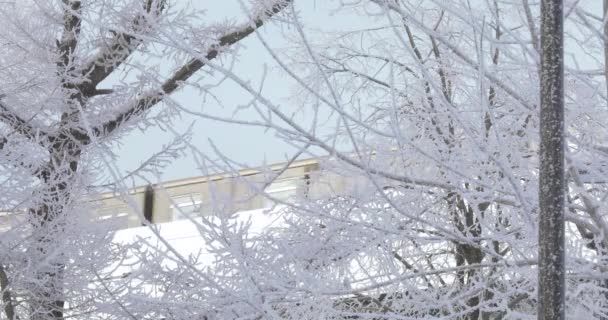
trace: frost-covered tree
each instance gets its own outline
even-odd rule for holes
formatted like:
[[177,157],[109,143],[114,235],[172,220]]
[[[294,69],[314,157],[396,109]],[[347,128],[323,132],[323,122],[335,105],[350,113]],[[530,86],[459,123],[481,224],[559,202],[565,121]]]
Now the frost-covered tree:
[[[27,211],[22,222],[1,235],[0,278],[4,316],[8,318],[80,318],[249,319],[536,319],[538,290],[539,177],[541,49],[540,3],[528,1],[353,0],[331,2],[333,15],[343,28],[306,24],[297,11],[302,2],[254,1],[247,13],[251,20],[241,26],[204,24],[200,12],[179,9],[163,1],[23,1],[0,7],[2,18],[0,62],[3,182],[0,195],[6,211]],[[192,219],[214,260],[182,255],[166,241],[143,242],[130,246],[106,245],[109,236],[85,221],[82,198],[98,172],[112,166],[110,147],[135,127],[165,126],[182,108],[168,95],[190,83],[195,72],[204,67],[237,86],[251,99],[245,107],[259,113],[259,119],[227,119],[197,111],[198,116],[270,129],[299,151],[291,157],[321,156],[322,173],[310,179],[327,186],[325,194],[305,194],[283,203],[264,216],[275,223],[262,234],[247,233],[253,222],[234,219],[229,212],[216,211],[217,216]],[[598,1],[564,1],[565,63],[566,276],[566,317],[579,319],[608,318],[606,185],[608,84],[606,8]],[[267,48],[279,72],[295,83],[288,106],[272,99],[262,87],[215,58],[251,32]],[[279,11],[286,12],[283,32],[291,38],[289,47],[274,47],[255,29]],[[240,165],[218,152],[214,165],[232,170]],[[334,177],[347,177],[346,189],[334,188]],[[168,59],[177,66],[172,73],[159,68]],[[250,183],[252,191],[264,194],[264,185]],[[210,156],[197,152],[195,158],[213,162]],[[112,272],[128,265],[130,273]],[[180,147],[172,146],[164,153],[171,155]],[[329,122],[337,124],[329,131],[322,126]],[[305,113],[308,123],[293,112]]]
[[[352,22],[349,27],[338,31],[305,24],[298,16],[298,1],[289,9],[292,46],[278,51],[257,34],[282,71],[295,82],[291,106],[279,105],[243,78],[217,65],[210,66],[249,93],[266,126],[300,150],[299,155],[323,156],[323,175],[312,178],[332,186],[331,174],[349,178],[348,188],[322,197],[302,196],[273,211],[279,223],[261,235],[247,235],[248,225],[226,218],[194,220],[216,258],[212,265],[180,257],[178,265],[146,264],[146,270],[154,270],[156,284],[164,288],[156,298],[178,319],[193,313],[214,319],[536,319],[538,302],[539,166],[539,119],[541,64],[540,9],[539,2],[490,0],[469,1],[400,0],[336,1],[333,16]],[[606,105],[606,20],[597,1],[564,1],[566,57],[565,61],[566,209],[566,314],[569,319],[608,317],[606,266],[607,231],[605,200],[608,195],[606,172]],[[291,107],[308,112],[312,121],[305,124],[294,119]],[[328,114],[337,125],[330,134],[320,128]],[[189,306],[178,310],[168,297],[178,297]],[[143,275],[111,283],[116,288],[135,279],[146,281]],[[237,165],[226,159],[226,168]],[[156,253],[172,253],[166,247]],[[130,301],[126,294],[119,301]]]
[[[89,319],[114,317],[124,319],[128,315],[117,307],[98,272],[121,257],[120,248],[109,246],[110,238],[90,224],[86,199],[92,197],[87,186],[96,181],[112,159],[111,150],[121,138],[131,131],[157,125],[170,126],[180,107],[168,97],[182,87],[210,62],[230,53],[232,46],[247,36],[284,8],[289,1],[253,1],[249,7],[250,20],[237,23],[208,24],[203,12],[173,1],[159,0],[99,0],[95,1],[59,0],[30,0],[24,1],[3,1],[0,5],[0,161],[2,219],[13,226],[0,234],[0,278],[3,319],[62,319],[69,316]],[[179,146],[169,146],[158,157],[173,156]],[[153,316],[153,313],[130,313],[131,317]]]

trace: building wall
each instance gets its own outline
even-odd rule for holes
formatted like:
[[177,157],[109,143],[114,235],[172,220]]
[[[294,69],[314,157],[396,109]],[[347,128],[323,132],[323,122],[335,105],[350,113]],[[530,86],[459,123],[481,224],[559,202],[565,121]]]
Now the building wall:
[[[154,208],[151,222],[156,223],[168,222],[180,219],[185,219],[184,215],[193,210],[191,216],[219,214],[231,214],[238,211],[252,210],[272,206],[272,201],[259,193],[263,191],[280,200],[286,197],[296,195],[317,198],[339,193],[347,184],[346,179],[336,174],[326,173],[321,173],[318,162],[312,159],[293,162],[286,170],[283,164],[271,166],[269,171],[251,170],[242,170],[236,175],[218,175],[190,178],[165,183],[161,186],[154,186]],[[141,226],[144,203],[145,186],[136,188],[130,192],[130,201],[126,202],[117,195],[110,193],[105,194],[98,200],[94,202],[97,208],[94,219],[113,220],[118,229]],[[269,179],[277,173],[281,174],[269,184]]]
[[[230,215],[236,212],[270,207],[275,203],[261,193],[266,193],[280,201],[295,195],[312,199],[319,199],[342,194],[354,185],[352,179],[335,173],[320,170],[318,161],[314,159],[293,162],[286,169],[284,164],[271,165],[267,170],[242,170],[236,174],[221,174],[189,178],[166,182],[161,185],[152,186],[154,198],[151,223],[163,223],[187,218],[183,215],[192,210],[191,216],[226,214]],[[128,197],[115,193],[104,193],[98,198],[89,202],[89,207],[93,210],[87,210],[92,220],[111,224],[116,230],[141,226],[144,218],[144,202],[146,186],[141,186],[128,191]],[[0,231],[8,228],[15,223],[22,214],[0,213]],[[279,174],[273,181],[269,182],[271,178]]]

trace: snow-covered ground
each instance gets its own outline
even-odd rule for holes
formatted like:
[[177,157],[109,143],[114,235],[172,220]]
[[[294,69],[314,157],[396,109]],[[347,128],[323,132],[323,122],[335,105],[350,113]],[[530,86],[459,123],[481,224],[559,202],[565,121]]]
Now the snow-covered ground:
[[[159,246],[164,248],[164,243],[168,243],[177,252],[184,257],[200,254],[204,261],[213,261],[213,257],[207,250],[207,244],[204,238],[201,234],[200,226],[201,218],[197,217],[192,220],[187,219],[141,227],[131,228],[116,231],[113,242],[123,244],[144,243],[151,247]],[[250,222],[251,224],[248,230],[248,236],[253,236],[258,235],[268,228],[280,225],[282,221],[277,213],[280,207],[276,207],[275,210],[265,209],[260,209],[238,212],[230,220],[230,222],[241,224]],[[215,217],[204,217],[212,222],[219,222],[219,219]]]

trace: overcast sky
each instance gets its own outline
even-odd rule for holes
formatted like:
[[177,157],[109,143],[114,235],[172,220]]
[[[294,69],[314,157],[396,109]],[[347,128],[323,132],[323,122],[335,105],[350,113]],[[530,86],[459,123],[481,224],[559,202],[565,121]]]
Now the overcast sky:
[[[179,131],[183,131],[191,122],[195,120],[193,143],[206,153],[211,151],[209,139],[227,155],[238,161],[253,166],[284,161],[295,151],[272,132],[261,129],[216,122],[184,115],[183,119],[174,127]],[[293,84],[291,80],[279,71],[269,55],[253,34],[240,43],[243,47],[239,52],[239,58],[234,68],[234,72],[250,80],[254,86],[260,83],[265,65],[268,72],[266,77],[264,94],[272,98],[282,106],[289,107],[288,97]],[[158,151],[161,144],[170,142],[172,135],[157,129],[149,129],[145,133],[135,132],[123,140],[123,145],[119,151],[119,168],[123,171],[130,171],[137,167],[151,154]],[[341,22],[332,18],[328,7],[322,7],[315,1],[301,1],[296,7],[306,25],[322,26],[329,29],[338,28]],[[244,22],[246,18],[240,8],[238,0],[205,0],[192,2],[195,6],[207,9],[209,18],[219,22],[225,19],[237,17],[239,21]],[[215,105],[215,111],[222,115],[231,115],[237,106],[241,106],[251,98],[231,83],[225,82],[214,90],[224,106]],[[169,180],[193,176],[202,175],[191,158],[186,157],[176,161],[165,170],[162,179]],[[293,32],[275,24],[264,27],[261,31],[267,41],[278,47],[288,44],[283,36],[286,33]],[[202,96],[192,89],[187,88],[171,96],[186,107],[193,106],[195,110],[201,103]],[[243,111],[238,116],[244,118],[255,116],[252,112]],[[206,108],[213,107],[213,104],[206,104]]]
[[[215,122],[185,115],[175,127],[176,131],[183,131],[195,119],[193,143],[205,152],[211,153],[210,140],[228,156],[237,161],[253,167],[261,165],[284,161],[295,151],[275,135],[274,131]],[[250,82],[254,88],[259,85],[265,66],[267,71],[263,94],[285,108],[293,108],[289,101],[290,91],[293,87],[293,81],[280,71],[266,50],[259,42],[255,35],[251,35],[239,43],[242,47],[233,71]],[[321,29],[325,31],[363,28],[365,23],[363,18],[353,15],[331,15],[339,1],[325,1],[307,0],[295,2],[302,21],[307,28]],[[119,157],[118,165],[123,172],[132,170],[140,165],[150,155],[158,151],[161,145],[170,142],[172,135],[157,129],[149,129],[145,133],[135,132],[123,140],[123,147],[118,151]],[[240,23],[245,22],[247,19],[239,4],[239,0],[190,0],[190,5],[207,10],[207,17],[211,23],[234,19]],[[227,81],[213,90],[222,104],[205,103],[205,110],[224,116],[232,114],[235,109],[249,101],[250,97],[234,84]],[[193,176],[198,176],[203,174],[190,157],[185,157],[172,163],[164,172],[162,180],[169,180]],[[281,48],[289,45],[284,35],[289,34],[294,35],[295,31],[280,25],[272,24],[260,29],[263,36],[274,47]],[[202,105],[202,96],[189,87],[171,96],[185,107],[196,109]],[[581,2],[591,10],[596,9],[599,15],[601,8],[601,1],[590,0]],[[241,111],[238,115],[242,120],[256,116],[251,111]],[[573,62],[566,46],[567,61]],[[330,133],[330,127],[335,122],[329,121],[326,130]],[[585,68],[585,61],[579,61],[580,66]],[[203,70],[197,74],[204,75]]]

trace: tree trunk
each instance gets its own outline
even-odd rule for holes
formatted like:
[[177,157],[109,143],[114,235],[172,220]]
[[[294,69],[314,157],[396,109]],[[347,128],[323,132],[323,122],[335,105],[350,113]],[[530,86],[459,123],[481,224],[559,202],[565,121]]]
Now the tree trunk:
[[541,74],[540,139],[539,206],[540,211],[539,230],[539,237],[538,320],[545,320],[565,319],[565,265],[564,238],[564,201],[565,197],[564,162],[564,120],[563,75],[563,5],[562,0],[542,0],[541,5]]
[[50,169],[44,180],[45,186],[43,193],[43,202],[39,204],[38,208],[29,212],[33,216],[35,241],[35,246],[31,253],[37,258],[32,261],[46,261],[46,263],[40,266],[35,276],[36,282],[32,290],[31,313],[30,318],[34,320],[59,320],[64,319],[64,308],[65,304],[64,285],[65,255],[54,253],[54,242],[64,238],[66,213],[73,205],[72,187],[76,184],[78,164],[81,152],[80,147],[67,137],[61,136],[52,147],[51,154],[53,159],[50,163]]

